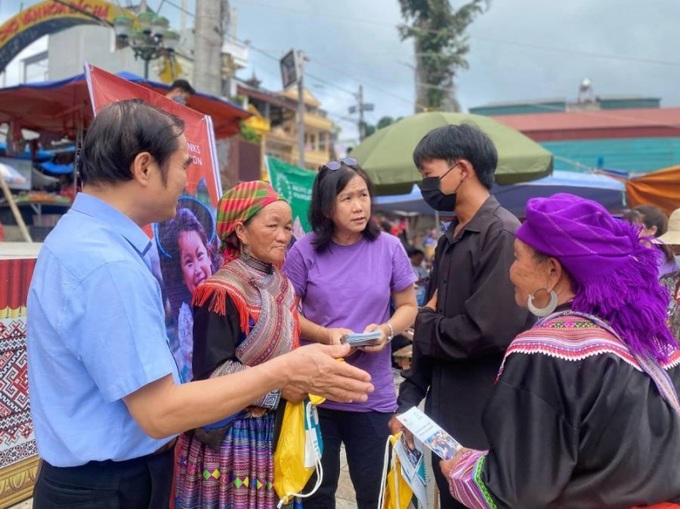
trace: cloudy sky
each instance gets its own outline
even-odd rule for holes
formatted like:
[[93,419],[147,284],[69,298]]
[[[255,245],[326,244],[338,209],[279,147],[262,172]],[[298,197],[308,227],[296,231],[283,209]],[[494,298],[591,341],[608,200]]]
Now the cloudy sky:
[[[470,69],[461,71],[457,83],[459,100],[464,109],[495,102],[560,98],[575,99],[581,80],[589,78],[597,95],[632,95],[660,97],[664,106],[680,106],[680,56],[678,52],[677,29],[680,18],[680,0],[567,0],[491,0],[490,8],[468,28],[471,50],[468,56]],[[375,105],[375,110],[367,115],[367,120],[374,123],[383,116],[403,116],[413,112],[414,88],[412,41],[401,42],[396,27],[402,20],[397,0],[231,0],[237,14],[237,38],[251,42],[250,65],[238,74],[246,79],[254,72],[268,89],[281,89],[278,59],[292,47],[303,51],[310,57],[306,67],[307,86],[322,102],[332,119],[342,127],[341,139],[356,138],[356,117],[347,113],[360,84],[364,86],[364,101]],[[179,25],[181,0],[148,0],[148,5],[171,19],[175,26]],[[0,0],[0,22],[16,11],[20,0]],[[193,12],[195,0],[184,0],[188,10]],[[8,71],[7,84],[15,78]],[[463,5],[458,1],[452,1],[453,7]],[[24,0],[24,6],[37,2]],[[116,0],[126,6],[129,0]]]

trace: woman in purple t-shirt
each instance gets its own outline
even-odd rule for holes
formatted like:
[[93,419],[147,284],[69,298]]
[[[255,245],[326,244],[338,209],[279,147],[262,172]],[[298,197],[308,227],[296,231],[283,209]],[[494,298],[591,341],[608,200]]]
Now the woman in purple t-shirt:
[[[362,347],[347,357],[346,361],[369,372],[375,388],[367,402],[344,404],[327,402],[318,409],[324,445],[322,460],[324,474],[321,488],[304,502],[305,509],[333,509],[340,470],[340,447],[344,442],[351,479],[356,490],[358,509],[377,509],[382,469],[381,461],[389,431],[387,424],[396,408],[396,397],[391,369],[390,348],[385,348],[391,339],[411,325],[417,312],[414,284],[415,279],[408,257],[399,239],[382,231],[371,219],[371,203],[373,187],[365,171],[352,159],[332,161],[321,167],[314,183],[309,216],[313,232],[295,243],[288,254],[283,271],[291,280],[301,304],[301,336],[303,340],[328,344],[339,343],[343,335],[352,332],[381,331],[380,340],[376,346]],[[390,315],[390,304],[393,299],[395,312]]]

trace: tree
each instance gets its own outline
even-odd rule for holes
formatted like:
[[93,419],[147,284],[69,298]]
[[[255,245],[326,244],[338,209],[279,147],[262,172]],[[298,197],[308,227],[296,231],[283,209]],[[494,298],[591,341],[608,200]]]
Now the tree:
[[367,137],[375,133],[376,131],[388,126],[401,119],[402,117],[395,119],[389,116],[382,116],[378,121],[376,125],[365,123],[365,133],[366,137]]
[[468,63],[465,57],[469,50],[468,39],[464,32],[471,22],[488,7],[490,0],[471,0],[455,11],[449,0],[399,0],[402,14],[406,24],[398,26],[402,40],[414,38],[416,66],[416,112],[427,110],[459,111],[460,109],[455,97],[455,79],[458,69],[468,69]]
[[377,129],[381,129],[390,125],[394,123],[395,121],[392,117],[388,116],[383,116],[385,117],[380,118],[377,124]]

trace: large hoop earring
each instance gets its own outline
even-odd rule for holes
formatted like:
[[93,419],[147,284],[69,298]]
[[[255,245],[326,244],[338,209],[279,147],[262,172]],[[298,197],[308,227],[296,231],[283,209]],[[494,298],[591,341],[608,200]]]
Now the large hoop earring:
[[550,297],[550,300],[546,307],[540,308],[535,306],[533,302],[537,292],[544,291],[548,292],[547,288],[542,288],[537,290],[533,293],[529,295],[528,299],[527,306],[530,312],[539,318],[547,316],[552,313],[556,309],[558,301],[557,295],[552,289],[549,293]]

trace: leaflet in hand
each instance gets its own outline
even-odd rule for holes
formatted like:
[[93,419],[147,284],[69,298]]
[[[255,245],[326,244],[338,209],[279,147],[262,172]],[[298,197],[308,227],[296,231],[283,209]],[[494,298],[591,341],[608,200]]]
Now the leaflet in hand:
[[414,407],[404,413],[396,417],[417,439],[429,448],[436,454],[443,459],[451,459],[462,447],[459,443],[430,418],[417,408]]
[[381,335],[381,331],[379,329],[371,332],[359,333],[355,333],[347,334],[342,337],[342,342],[348,344],[353,347],[369,346],[373,346],[379,343]]

